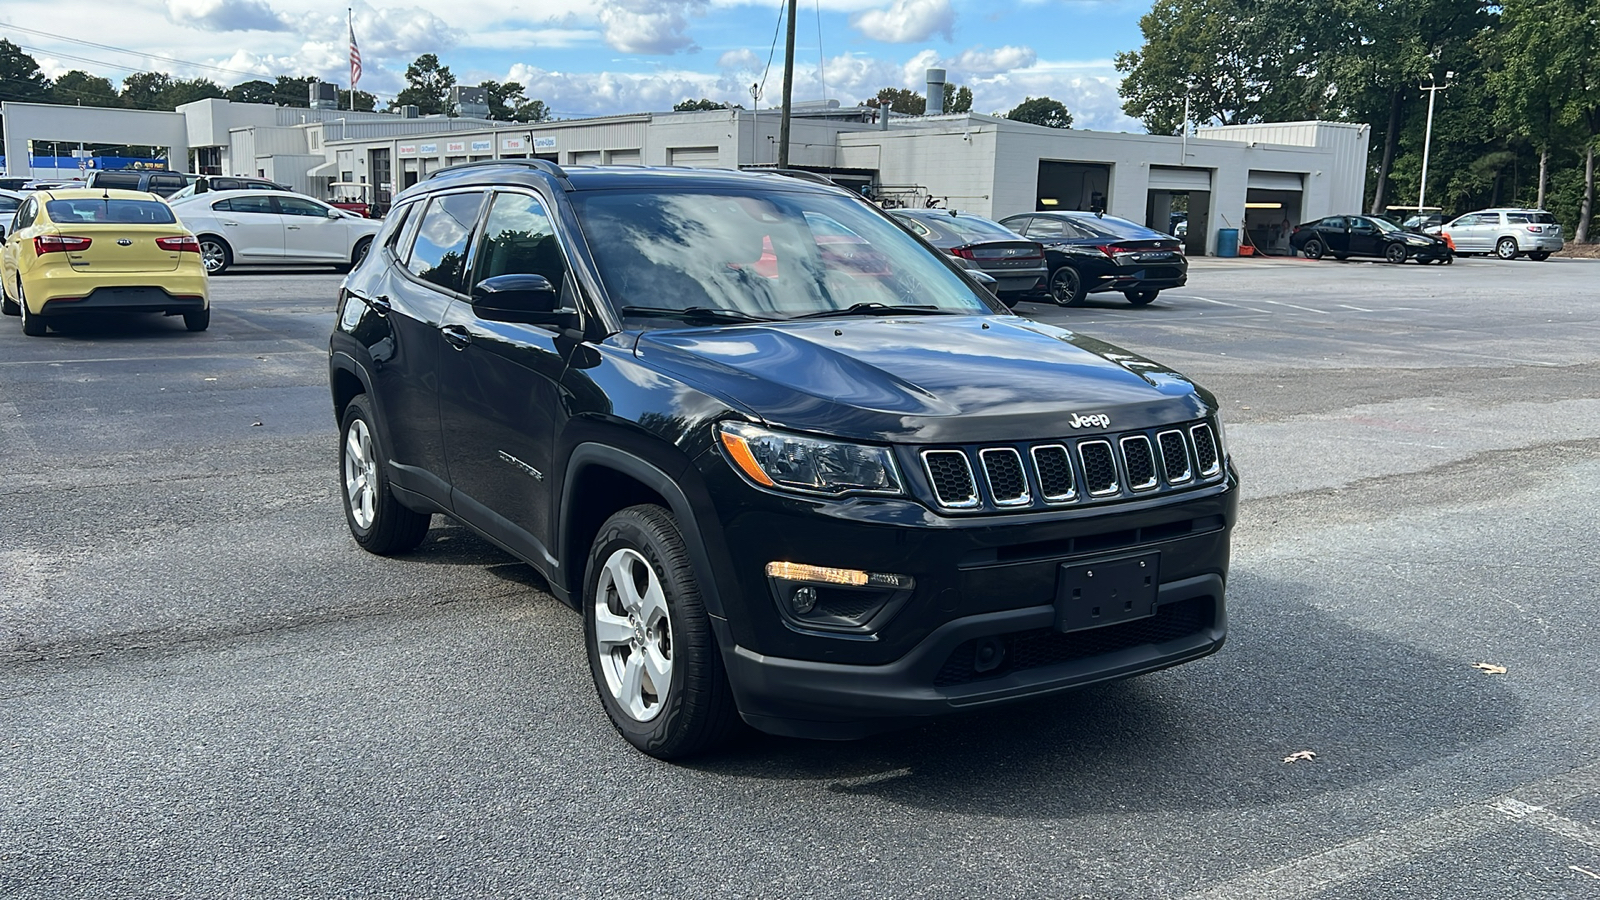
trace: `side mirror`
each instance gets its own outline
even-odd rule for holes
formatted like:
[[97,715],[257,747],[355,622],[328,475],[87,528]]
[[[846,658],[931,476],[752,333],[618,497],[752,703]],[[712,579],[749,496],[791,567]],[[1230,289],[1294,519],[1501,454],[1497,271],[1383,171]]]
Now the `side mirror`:
[[533,274],[506,274],[485,279],[474,286],[471,292],[471,301],[475,315],[484,320],[554,327],[562,329],[576,329],[581,325],[577,309],[560,307],[556,289],[544,276]]

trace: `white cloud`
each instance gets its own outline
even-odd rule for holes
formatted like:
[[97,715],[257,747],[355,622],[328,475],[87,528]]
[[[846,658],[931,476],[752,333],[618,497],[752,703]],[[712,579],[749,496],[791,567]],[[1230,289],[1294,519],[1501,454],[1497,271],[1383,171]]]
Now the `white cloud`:
[[288,18],[275,12],[264,0],[166,0],[167,17],[172,23],[214,32],[259,31],[280,32],[292,30],[293,25]]
[[590,43],[597,43],[603,38],[602,31],[587,29],[543,28],[502,28],[493,30],[469,33],[464,40],[464,46],[493,50],[548,49],[565,48]]
[[755,53],[748,49],[740,49],[723,53],[718,60],[718,69],[745,72],[750,72],[762,68],[762,60]]
[[891,43],[905,43],[923,41],[935,34],[941,34],[948,40],[953,40],[952,35],[955,15],[949,0],[895,0],[889,7],[863,12],[851,17],[851,25],[868,38]]
[[706,0],[610,0],[599,7],[598,16],[604,28],[606,42],[615,49],[628,53],[666,55],[682,50],[692,51],[699,49],[687,34],[689,16],[703,14]]
[[1007,45],[994,50],[975,47],[964,51],[956,57],[945,62],[945,66],[953,73],[961,73],[967,75],[985,75],[1005,72],[1034,65],[1038,56],[1032,48]]
[[[444,19],[419,6],[363,9],[355,18],[356,36],[364,58],[368,56],[391,56],[414,57],[423,53],[442,53],[463,42],[467,33],[452,26]],[[345,17],[325,17],[324,26],[306,29],[313,34],[336,36],[335,43],[344,48],[345,36]]]

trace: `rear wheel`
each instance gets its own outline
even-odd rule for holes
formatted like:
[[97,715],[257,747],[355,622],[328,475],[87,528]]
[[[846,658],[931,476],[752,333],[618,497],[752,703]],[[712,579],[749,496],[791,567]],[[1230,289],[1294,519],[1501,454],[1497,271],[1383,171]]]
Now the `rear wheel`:
[[1324,256],[1325,248],[1321,241],[1316,239],[1311,239],[1306,242],[1302,251],[1306,258],[1314,260],[1319,260]]
[[1501,239],[1496,243],[1495,252],[1498,257],[1504,260],[1514,260],[1519,254],[1516,240],[1510,237],[1506,237]]
[[686,544],[675,520],[665,508],[642,504],[619,511],[606,520],[591,547],[585,578],[583,605],[585,640],[592,676],[602,703],[618,733],[641,751],[659,759],[679,758],[705,750],[727,739],[739,719],[722,662],[701,598]]
[[1542,262],[1546,260],[1550,257],[1551,253],[1550,251],[1530,251],[1528,254],[1529,259]]
[[1081,306],[1087,294],[1081,275],[1071,266],[1062,266],[1051,274],[1049,284],[1050,295],[1056,304],[1062,306]]
[[1390,243],[1385,250],[1385,257],[1390,263],[1399,264],[1403,264],[1406,260],[1408,256],[1408,250],[1403,244],[1395,243]]
[[28,336],[44,336],[47,331],[47,326],[43,318],[30,312],[20,280],[18,286],[18,303],[23,333]]
[[415,548],[425,538],[432,516],[406,508],[392,494],[381,449],[378,445],[368,398],[359,394],[347,406],[341,426],[340,457],[344,507],[350,532],[360,546],[371,553],[382,555],[403,553]]
[[1135,306],[1144,306],[1150,304],[1158,296],[1159,290],[1148,290],[1125,291],[1124,295],[1128,301]]
[[372,238],[364,238],[354,247],[351,258],[351,262],[347,265],[338,266],[336,269],[342,273],[346,273],[359,266],[369,252],[372,241]]
[[211,236],[206,236],[199,239],[202,262],[208,275],[219,275],[232,264],[231,249],[226,242],[219,238]]
[[17,302],[11,299],[9,295],[4,292],[3,287],[0,287],[0,314],[7,316],[20,316],[20,307]]
[[210,318],[210,310],[209,308],[194,312],[183,313],[184,322],[187,330],[191,332],[202,332],[208,329]]

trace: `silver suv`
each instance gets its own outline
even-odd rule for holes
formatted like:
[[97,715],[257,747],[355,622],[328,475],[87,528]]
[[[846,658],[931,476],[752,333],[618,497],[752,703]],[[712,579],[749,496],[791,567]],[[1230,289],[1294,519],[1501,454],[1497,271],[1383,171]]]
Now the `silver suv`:
[[1533,261],[1542,261],[1565,246],[1561,228],[1550,212],[1534,209],[1502,209],[1482,210],[1463,215],[1443,226],[1442,232],[1452,243],[1457,254],[1491,253],[1509,261],[1524,253]]

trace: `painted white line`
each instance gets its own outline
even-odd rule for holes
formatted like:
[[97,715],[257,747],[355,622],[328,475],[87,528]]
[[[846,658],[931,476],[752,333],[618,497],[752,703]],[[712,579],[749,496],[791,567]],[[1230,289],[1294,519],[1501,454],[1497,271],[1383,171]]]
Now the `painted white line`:
[[1516,793],[1533,801],[1507,796],[1461,806],[1387,831],[1383,831],[1264,871],[1252,872],[1190,895],[1185,900],[1233,900],[1237,898],[1269,898],[1276,900],[1315,897],[1332,886],[1359,879],[1518,824],[1527,824],[1592,847],[1600,846],[1600,831],[1549,812],[1547,807],[1576,799],[1600,796],[1600,765],[1591,765],[1539,782],[1522,785]]
[[1365,313],[1375,312],[1374,310],[1351,305],[1345,304],[1338,304],[1344,308]]
[[1329,311],[1299,306],[1294,304],[1284,303],[1263,298],[1258,301],[1274,305],[1288,307],[1314,313],[1325,315],[1331,315]]

